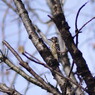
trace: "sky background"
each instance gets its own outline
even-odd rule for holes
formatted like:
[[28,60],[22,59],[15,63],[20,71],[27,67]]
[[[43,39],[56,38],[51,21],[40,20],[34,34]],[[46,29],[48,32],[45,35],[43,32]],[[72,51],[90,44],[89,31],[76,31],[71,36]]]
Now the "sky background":
[[[24,45],[26,51],[32,54],[33,54],[34,52],[36,57],[40,59],[40,60],[44,62],[38,53],[35,53],[35,52],[36,50],[35,48],[29,39],[26,31],[22,23],[21,24],[20,22],[18,26],[18,17],[12,10],[9,10],[5,20],[5,30],[4,28],[5,34],[5,40],[9,42],[12,46],[17,51],[18,44],[20,45]],[[91,72],[92,72],[93,76],[95,75],[95,49],[93,46],[95,42],[95,29],[94,24],[95,26],[95,20],[92,20],[87,26],[82,29],[82,33],[80,33],[79,38],[79,48],[82,52],[85,59],[88,65]],[[66,19],[70,27],[70,31],[73,36],[75,35],[75,19],[78,9],[88,0],[66,0],[64,5],[63,10],[65,14]],[[89,20],[93,17],[95,16],[95,3],[91,3],[93,2],[90,0],[89,0],[88,4],[81,10],[78,21],[78,28],[79,28]],[[49,9],[46,4],[45,0],[41,1],[42,0],[31,0],[31,7],[35,9],[39,16],[43,21],[43,22],[47,22],[50,18],[46,15],[50,15],[50,13]],[[48,32],[47,30],[48,28],[46,24],[41,23],[38,21],[36,16],[29,12],[29,15],[33,23],[34,24],[38,26],[43,33],[50,32],[47,34],[47,38],[54,37],[52,36],[56,35],[55,30],[55,25],[51,26]],[[51,75],[49,71],[43,67],[36,64],[32,62],[30,65],[37,73],[41,75],[42,73],[42,76],[45,80],[45,77],[43,73],[45,73],[46,77],[47,77],[48,81],[54,85],[56,85],[56,82]],[[15,90],[16,89],[23,94],[24,94],[24,92],[28,83],[26,80],[19,75],[18,75],[14,85]],[[0,0],[0,38],[0,49],[2,49],[2,38],[3,40],[2,31],[2,22],[4,18],[5,14],[5,10],[7,9],[6,5]],[[47,95],[47,92],[39,87],[35,86],[34,84],[30,84],[29,89],[26,95]],[[8,85],[10,85],[11,81],[12,80],[13,80],[15,72],[10,72],[10,76],[8,78],[4,78],[4,82]],[[18,66],[18,62],[11,52],[9,50],[8,54],[10,59]],[[2,78],[3,74],[1,72],[0,82],[2,82]],[[26,60],[26,58],[20,54],[23,59]],[[8,68],[5,64],[5,68],[8,69]],[[19,31],[21,33],[18,35]],[[43,10],[45,11],[40,11]],[[71,58],[70,55],[69,57]],[[28,73],[27,70],[26,72]],[[20,34],[20,38],[19,36]],[[5,53],[5,50],[4,51]]]

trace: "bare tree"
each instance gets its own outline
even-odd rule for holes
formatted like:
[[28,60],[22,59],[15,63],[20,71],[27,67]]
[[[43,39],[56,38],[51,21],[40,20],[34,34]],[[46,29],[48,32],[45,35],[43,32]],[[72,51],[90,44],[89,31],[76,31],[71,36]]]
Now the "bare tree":
[[[2,22],[2,46],[0,52],[1,71],[2,73],[0,87],[0,91],[9,95],[22,95],[22,94],[26,95],[30,87],[30,84],[34,84],[43,89],[51,94],[56,95],[87,95],[85,94],[91,95],[95,95],[95,79],[90,71],[83,55],[78,46],[79,46],[79,36],[82,30],[88,23],[92,21],[95,17],[92,18],[83,24],[81,28],[78,28],[78,18],[81,10],[85,7],[88,2],[84,3],[86,4],[81,5],[76,14],[75,21],[75,32],[73,37],[70,31],[70,25],[69,27],[67,20],[66,22],[65,9],[63,12],[63,6],[65,5],[66,1],[62,0],[44,0],[42,5],[39,5],[44,7],[45,3],[47,5],[49,12],[44,9],[36,8],[35,7],[35,2],[37,5],[37,3],[41,4],[41,1],[35,0],[36,1],[28,0],[11,0],[9,1],[5,0],[1,0],[2,4],[6,4],[6,9],[4,12],[4,14]],[[18,75],[20,75],[25,79],[27,80],[27,84],[26,88],[23,93],[17,90],[14,86],[17,79]],[[7,23],[6,18],[7,20],[7,15],[9,15],[8,17],[12,17],[9,25],[8,26],[11,27],[11,23],[15,22],[16,24],[15,28],[17,32],[13,29],[12,28],[9,32],[8,28],[6,33]],[[51,38],[47,36],[49,33],[49,31],[52,26],[56,29],[51,30],[55,32],[56,36],[55,36],[51,34]],[[51,74],[51,78],[56,81],[56,85],[54,85],[49,81],[47,73]],[[41,12],[46,13],[48,20],[48,21],[45,20],[41,18],[42,16]],[[45,69],[45,73],[43,69],[41,73],[40,73],[36,70],[40,68],[41,65],[41,68]],[[39,53],[41,57],[35,57],[35,53]],[[11,74],[11,70],[15,71],[14,76],[15,77],[10,77],[14,74]],[[47,25],[47,30],[44,34],[44,30]],[[11,38],[11,43],[6,39],[10,38],[9,39]],[[76,68],[75,72],[73,72],[74,65]],[[71,56],[72,62],[70,62],[69,57],[70,56]],[[34,62],[36,66],[37,67],[32,67]],[[10,32],[13,33],[12,35],[9,35]],[[41,27],[41,25],[44,25],[44,28]],[[7,85],[8,82],[10,86],[5,86]],[[29,52],[29,50],[31,50],[34,52]],[[24,33],[23,30],[27,30]],[[28,41],[32,41],[29,44]],[[13,38],[13,43],[12,41]],[[4,80],[7,79],[6,81]]]

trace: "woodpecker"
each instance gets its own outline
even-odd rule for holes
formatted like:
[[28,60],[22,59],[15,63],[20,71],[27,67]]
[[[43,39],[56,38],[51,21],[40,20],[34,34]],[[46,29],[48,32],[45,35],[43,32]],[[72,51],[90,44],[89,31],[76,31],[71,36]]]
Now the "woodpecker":
[[58,56],[61,55],[57,53],[60,53],[57,51],[61,51],[59,49],[58,38],[56,37],[52,37],[51,39],[47,39],[47,38],[44,34],[44,33],[40,31],[40,29],[36,26],[34,26],[34,27],[36,31],[42,39],[50,48],[52,54],[57,61],[60,61],[57,59],[61,58]]
[[49,39],[50,43],[50,49],[54,57],[54,58],[58,60],[59,58],[59,51],[60,51],[59,47],[58,38],[56,37],[51,37],[53,38]]

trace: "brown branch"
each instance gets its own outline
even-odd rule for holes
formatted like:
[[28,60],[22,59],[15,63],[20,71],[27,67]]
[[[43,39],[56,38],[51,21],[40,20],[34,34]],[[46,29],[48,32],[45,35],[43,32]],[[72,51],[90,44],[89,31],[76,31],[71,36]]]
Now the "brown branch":
[[[26,73],[15,65],[6,57],[2,54],[2,56],[0,58],[1,62],[3,62],[9,66],[10,68],[11,69],[18,73],[19,74],[23,77],[28,81],[37,85],[43,88],[45,87],[39,82],[35,79],[26,74]],[[2,52],[1,51],[1,53],[2,53]]]
[[[14,0],[14,2],[18,10],[18,13],[24,24],[26,29],[29,36],[29,38],[33,43],[41,55],[48,65],[52,66],[52,68],[56,69],[58,66],[59,65],[56,59],[54,59],[54,58],[48,47],[44,44],[43,40],[41,40],[37,34],[33,24],[29,17],[27,12],[24,6],[24,5],[21,0],[17,1],[19,0]],[[54,63],[56,64],[53,64]]]
[[40,64],[47,68],[49,68],[49,66],[47,64],[43,63],[38,60],[36,60],[27,56],[25,53],[22,54],[28,59],[38,64]]
[[18,60],[20,63],[24,63],[23,59],[17,54],[19,53],[16,53],[16,52],[10,45],[7,41],[2,41],[2,42],[13,54]]
[[[61,51],[63,52],[64,50],[64,54],[60,55],[60,61],[63,67],[63,70],[65,73],[67,77],[71,71],[69,70],[71,70],[70,66],[70,62],[68,56],[67,52],[66,54],[67,50],[67,49],[65,45],[64,40],[63,40],[59,31],[57,31],[58,36],[57,34],[59,42],[60,50]],[[70,77],[74,82],[78,82],[77,81],[75,77],[73,72],[72,72]],[[82,92],[81,88],[79,88],[76,90],[76,94],[78,94],[78,95],[84,92]],[[51,1],[49,0],[47,0],[47,5],[48,3],[49,8],[52,9],[52,7]],[[75,88],[76,86],[71,82],[72,87]],[[49,15],[48,15],[51,19],[52,23],[53,22],[53,18]],[[51,9],[51,13],[52,13],[52,10]],[[83,94],[83,95],[84,95],[85,94]]]
[[[65,52],[60,56],[62,58],[60,59],[64,71],[66,75],[66,76],[70,76],[71,80],[72,80],[77,83],[77,80],[72,70],[72,67],[70,66],[70,60],[69,60],[68,52],[66,47],[64,41],[61,36],[60,32],[57,31],[57,32],[59,35],[58,35],[58,38],[59,38],[59,46],[60,46],[60,51]],[[75,91],[76,95],[79,95],[84,92],[83,92],[81,88],[78,88],[76,91],[76,92]],[[72,81],[71,84],[73,88],[76,88],[76,85],[73,84]],[[83,95],[85,95],[83,94]]]
[[[22,59],[14,49],[10,46],[8,42],[4,41],[3,40],[3,44],[7,46],[7,47],[15,56],[18,60],[19,62],[20,60],[20,65],[24,67],[28,72],[29,70],[29,74],[30,72],[37,80],[38,78],[38,82],[39,80],[43,85],[44,83],[43,87],[44,85],[47,89],[48,87],[48,86],[43,79],[41,79],[39,75],[38,75],[33,71],[31,67],[29,67],[29,65],[22,60]],[[58,72],[54,70],[46,64],[41,62],[37,59],[35,59],[39,61],[36,61],[32,59],[25,54],[23,52],[23,55],[32,61],[41,65],[42,65],[47,68],[53,72],[57,74],[63,79],[65,79],[71,82],[77,86],[77,87],[81,87],[84,91],[86,89],[83,88],[78,84],[73,81],[69,78],[64,77],[63,75]],[[27,54],[31,55],[28,53],[27,53]],[[50,86],[49,88],[51,89]],[[1,51],[1,53],[2,53],[2,52]],[[9,65],[9,67],[10,67],[10,66]],[[11,67],[12,69],[12,66]],[[15,66],[14,65],[14,67],[15,67]],[[44,89],[45,89],[45,88],[44,87]],[[54,91],[54,93],[55,93],[55,92]]]
[[38,78],[38,82],[39,81],[42,83],[45,81],[41,78],[39,78],[41,77],[37,75],[28,64],[29,63],[24,62],[23,60],[14,49],[10,46],[8,42],[4,41],[3,40],[3,44],[7,46],[7,47],[14,55],[18,60],[20,63],[19,64],[24,67],[28,72],[29,70],[29,74],[30,72],[37,80]]
[[[14,2],[17,8],[19,15],[22,20],[22,22],[23,22],[29,36],[29,38],[33,43],[42,57],[45,61],[52,69],[56,70],[61,74],[62,74],[58,66],[59,66],[58,62],[53,56],[49,48],[44,44],[43,40],[39,38],[39,37],[35,31],[34,25],[33,25],[31,20],[30,20],[27,12],[24,6],[24,5],[21,0],[14,0]],[[55,73],[52,73],[52,74],[57,81],[58,83],[61,87],[62,88],[63,87],[65,83],[65,79],[63,80],[60,76]]]
[[92,72],[90,72],[85,60],[82,55],[81,51],[77,48],[75,43],[74,42],[73,38],[69,30],[69,27],[67,22],[66,21],[64,14],[62,10],[61,5],[57,5],[59,4],[57,2],[60,0],[50,0],[52,4],[52,9],[51,9],[53,12],[53,16],[54,22],[56,25],[59,31],[60,32],[63,39],[67,48],[68,48],[68,50],[70,53],[73,59],[76,64],[77,68],[77,71],[79,74],[84,80],[87,86],[89,95],[93,95],[95,94],[95,90],[93,89],[95,89],[95,85],[92,84],[95,84],[95,80],[91,73]]
[[[88,21],[79,29],[78,29],[77,25],[78,27],[77,23],[78,21],[78,17],[81,10],[88,2],[87,2],[81,6],[77,13],[75,21],[75,36],[73,37],[76,37],[76,46],[78,46],[78,34],[82,32],[80,31],[90,22],[94,19],[95,19],[95,17],[94,17]],[[73,61],[72,66],[70,72],[72,71],[73,69],[74,63]],[[69,72],[69,77],[70,75],[70,74]]]
[[[50,84],[50,87],[48,86],[49,85],[45,83],[44,80],[39,77],[28,65],[28,64],[25,63],[13,48],[5,41],[3,41],[3,45],[4,43],[7,47],[15,56],[20,62],[20,65],[24,67],[28,72],[29,70],[29,74],[30,72],[33,76],[34,74],[34,77],[40,81],[41,85],[40,85],[36,83],[36,85],[38,85],[43,88],[50,92],[53,91],[52,93],[55,93],[54,89],[53,89]],[[45,67],[49,69],[53,72],[57,74],[63,79],[65,79],[71,82],[78,87],[83,89],[85,92],[85,90],[81,85],[76,83],[69,78],[64,77],[63,75],[58,72],[54,70],[46,64],[41,62],[38,60],[38,62],[30,58],[23,53],[23,55],[24,55],[29,59],[32,61],[44,66]],[[2,53],[1,51],[1,53],[3,56],[4,57],[0,59],[4,59],[3,60],[8,66],[19,74],[20,74],[26,79],[31,82],[30,78],[31,79],[29,76],[29,80],[27,76],[26,78],[26,74],[22,71],[20,71],[20,69],[14,65],[12,63],[8,58],[7,60],[7,56],[6,58]],[[35,80],[32,81],[35,85],[34,81]],[[47,89],[49,88],[50,88],[51,89]],[[27,54],[29,54],[28,52]],[[43,84],[45,85],[42,85]]]
[[10,46],[8,42],[4,41],[3,40],[3,44],[7,46],[7,47],[14,55],[18,60],[20,63],[18,63],[22,66],[31,74],[43,85],[44,89],[54,94],[55,95],[61,95],[61,93],[57,90],[55,89],[57,88],[55,88],[44,81],[45,80],[41,78],[38,74],[34,72],[32,68],[27,64],[29,63],[24,62],[22,59],[14,49]]
[[[46,64],[41,62],[36,58],[36,60],[33,59],[29,57],[24,53],[22,54],[30,60],[34,62],[47,68],[53,72],[57,74],[62,78],[67,80],[71,82],[78,87],[84,90],[85,91],[87,90],[85,89],[79,84],[73,81],[71,78],[65,77],[61,74],[55,70],[54,70]],[[32,57],[34,58],[31,54],[27,53],[28,54]],[[36,61],[37,60],[39,61]]]
[[0,82],[0,91],[4,93],[7,93],[9,95],[23,95],[21,94],[17,91],[14,89],[10,88],[4,84],[1,84]]

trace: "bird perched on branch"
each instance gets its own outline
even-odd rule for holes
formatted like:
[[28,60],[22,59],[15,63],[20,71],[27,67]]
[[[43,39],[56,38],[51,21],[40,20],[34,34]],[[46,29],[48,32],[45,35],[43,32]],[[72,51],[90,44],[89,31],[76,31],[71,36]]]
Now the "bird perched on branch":
[[58,38],[56,37],[52,37],[51,39],[47,39],[46,35],[44,35],[44,33],[40,31],[40,29],[36,26],[33,27],[37,30],[36,31],[42,39],[50,48],[52,54],[57,61],[59,61],[59,54],[60,56],[59,51],[60,51],[59,47]]
[[59,54],[60,56],[59,51],[60,51],[59,47],[58,38],[56,37],[52,37],[50,40],[49,38],[50,42],[50,49],[54,57],[54,58],[58,60],[59,58]]

